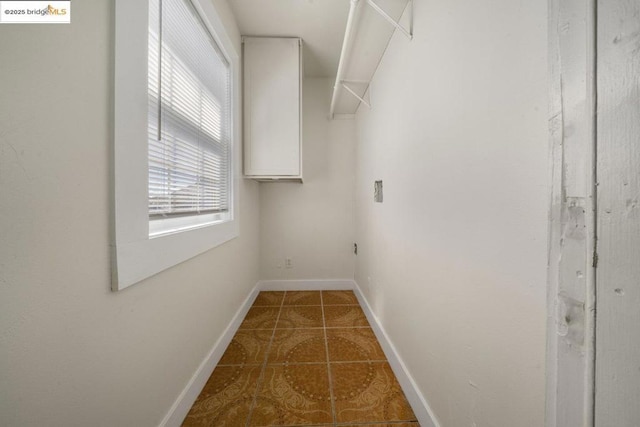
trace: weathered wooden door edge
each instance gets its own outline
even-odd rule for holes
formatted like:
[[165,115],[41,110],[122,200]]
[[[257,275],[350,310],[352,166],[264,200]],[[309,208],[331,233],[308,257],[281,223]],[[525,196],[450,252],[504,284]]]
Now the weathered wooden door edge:
[[551,198],[549,222],[549,244],[547,318],[546,399],[546,427],[592,427],[594,423],[595,311],[595,279],[597,230],[596,225],[596,74],[596,0],[549,0],[549,26],[548,30],[550,107],[549,114],[551,169]]
[[598,0],[597,41],[597,81],[598,93],[597,116],[598,223],[597,314],[595,383],[597,392],[595,398],[595,426],[636,427],[640,426],[640,406],[637,401],[640,394],[640,265],[640,143],[640,0]]

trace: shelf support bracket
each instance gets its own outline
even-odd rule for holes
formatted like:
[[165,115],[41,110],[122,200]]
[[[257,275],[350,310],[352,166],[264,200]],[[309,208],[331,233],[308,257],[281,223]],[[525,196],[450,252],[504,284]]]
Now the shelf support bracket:
[[367,82],[359,82],[343,80],[341,82],[341,86],[360,101],[360,102],[364,103],[367,107],[371,108],[370,102],[370,98],[369,101],[368,101],[359,96],[358,94],[347,85],[347,83],[369,83]]
[[350,0],[350,6],[345,33],[336,76],[330,108],[330,119],[334,118],[335,107],[338,99],[341,87],[340,83],[342,82],[345,71],[344,65],[352,43],[352,38],[357,19],[356,16],[358,10],[359,0]]
[[366,0],[367,4],[373,8],[376,11],[391,24],[397,29],[403,33],[409,40],[413,40],[413,0],[409,0],[408,4],[410,15],[410,26],[409,30],[405,29],[399,22],[395,20],[390,16],[373,0]]

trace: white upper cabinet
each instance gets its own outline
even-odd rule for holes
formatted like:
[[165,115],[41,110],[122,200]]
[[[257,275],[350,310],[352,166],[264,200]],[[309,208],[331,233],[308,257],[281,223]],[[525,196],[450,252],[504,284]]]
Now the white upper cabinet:
[[263,180],[289,180],[302,181],[302,167],[301,132],[302,128],[301,101],[301,47],[302,41],[298,38],[277,38],[243,37],[244,74],[244,173],[246,177]]

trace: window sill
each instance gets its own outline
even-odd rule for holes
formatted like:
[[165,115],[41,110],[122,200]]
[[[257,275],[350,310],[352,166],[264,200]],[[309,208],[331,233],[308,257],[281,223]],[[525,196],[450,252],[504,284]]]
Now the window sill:
[[238,220],[214,224],[176,233],[166,234],[153,238],[136,241],[116,243],[117,250],[114,258],[117,266],[113,269],[113,291],[121,290],[182,262],[231,240],[238,236]]
[[148,77],[147,73],[148,37],[148,1],[116,0],[115,21],[115,61],[113,204],[112,275],[112,290],[119,291],[233,239],[239,235],[239,218],[240,146],[238,137],[240,133],[240,119],[239,56],[227,34],[212,2],[195,0],[194,4],[201,13],[205,22],[229,61],[231,67],[233,123],[230,137],[232,154],[230,200],[230,212],[228,218],[195,226],[191,225],[179,231],[184,225],[174,226],[171,233],[158,233],[150,227],[148,213]]

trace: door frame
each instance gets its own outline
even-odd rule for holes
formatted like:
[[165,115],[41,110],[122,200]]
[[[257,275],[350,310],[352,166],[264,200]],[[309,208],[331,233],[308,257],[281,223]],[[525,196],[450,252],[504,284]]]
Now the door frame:
[[596,0],[548,0],[549,92],[549,117],[551,164],[551,197],[549,223],[548,289],[547,295],[546,427],[594,427],[596,289],[597,243],[596,108],[596,19],[597,15]]

